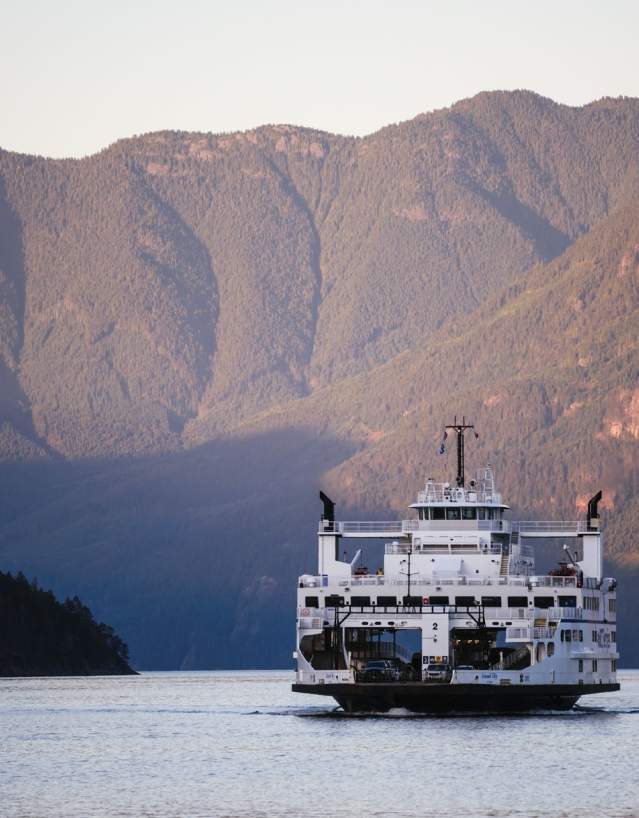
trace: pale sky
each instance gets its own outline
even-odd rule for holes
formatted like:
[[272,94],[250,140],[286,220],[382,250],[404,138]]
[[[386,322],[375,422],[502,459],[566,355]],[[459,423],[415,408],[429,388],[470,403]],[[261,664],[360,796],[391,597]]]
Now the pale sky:
[[527,88],[566,104],[579,105],[604,96],[639,96],[639,2],[627,0],[552,0],[474,0],[406,2],[330,2],[231,0],[189,0],[140,3],[120,0],[4,0],[0,17],[0,148],[58,157],[87,155],[129,135],[164,129],[220,132],[249,129],[267,123],[289,123],[360,136],[485,90]]

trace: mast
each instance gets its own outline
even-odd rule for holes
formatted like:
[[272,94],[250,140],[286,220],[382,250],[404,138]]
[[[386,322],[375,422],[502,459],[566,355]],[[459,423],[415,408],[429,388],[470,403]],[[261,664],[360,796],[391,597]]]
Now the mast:
[[[464,435],[467,430],[474,430],[474,425],[466,423],[464,415],[460,424],[455,415],[453,424],[446,425],[444,433],[444,441],[449,430],[455,432],[457,439],[457,473],[456,482],[458,487],[464,487],[465,483],[464,454]],[[477,433],[475,431],[475,437],[478,437]],[[444,449],[444,445],[442,442],[442,449]]]

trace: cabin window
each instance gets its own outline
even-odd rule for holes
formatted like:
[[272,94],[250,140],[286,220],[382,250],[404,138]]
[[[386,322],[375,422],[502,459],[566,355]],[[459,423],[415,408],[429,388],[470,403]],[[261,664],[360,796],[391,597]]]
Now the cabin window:
[[555,642],[548,642],[547,647],[547,656],[550,657],[554,655],[555,648],[554,643]]
[[482,596],[481,599],[482,604],[484,607],[497,608],[501,608],[501,597],[489,596]]
[[485,519],[486,515],[486,509],[484,508],[479,508],[477,509],[478,519],[483,520]]
[[508,596],[508,607],[515,608],[526,608],[528,605],[528,598],[520,596]]
[[616,631],[614,630],[612,631],[611,632],[611,639],[612,643],[616,643]]
[[326,607],[342,607],[344,604],[344,597],[338,595],[332,594],[334,595],[328,595],[325,599],[325,603]]
[[494,519],[494,509],[490,508],[489,508],[487,509],[486,510],[486,518],[491,520]]
[[572,635],[570,630],[566,630],[564,633],[566,642],[571,642],[571,639]]
[[351,596],[351,606],[358,607],[370,606],[370,596]]
[[477,605],[475,598],[472,596],[455,596],[455,605],[465,607],[473,606]]
[[461,509],[462,515],[462,519],[467,520],[472,520],[476,519],[476,508],[472,507],[464,507]]
[[598,660],[594,659],[592,661],[592,672],[597,672],[598,668]]
[[611,660],[611,670],[613,673],[616,672],[617,668],[617,664],[615,659]]
[[305,607],[310,608],[319,608],[319,598],[316,596],[306,596],[305,599]]
[[583,673],[583,661],[584,660],[580,659],[578,661],[578,671],[579,673]]
[[430,596],[428,604],[433,605],[449,605],[449,596]]
[[554,598],[551,596],[534,596],[534,603],[535,607],[542,609],[547,609],[553,607],[554,603]]
[[431,520],[445,520],[445,509],[442,507],[433,507],[431,510]]
[[579,641],[582,642],[584,641],[584,636],[583,631],[581,628],[578,632],[579,636]]
[[397,606],[397,600],[396,596],[377,596],[377,605],[384,607],[393,607]]
[[460,508],[446,508],[446,520],[460,520]]
[[577,603],[576,602],[576,596],[558,596],[558,603],[559,607],[564,608],[575,608]]
[[575,629],[573,629],[572,632],[572,638],[575,642],[579,641],[579,630]]
[[608,601],[608,607],[610,612],[615,612],[616,610],[616,598],[610,598]]

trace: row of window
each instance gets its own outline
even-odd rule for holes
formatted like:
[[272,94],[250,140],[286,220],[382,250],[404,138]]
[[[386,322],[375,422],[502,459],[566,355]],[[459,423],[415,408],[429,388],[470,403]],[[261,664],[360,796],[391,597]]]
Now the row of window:
[[586,610],[599,611],[600,607],[600,601],[599,597],[594,597],[585,595],[583,601],[583,608]]
[[[560,632],[562,642],[584,642],[584,633],[582,629],[562,629]],[[607,645],[611,643],[616,643],[616,631],[604,632],[601,635],[601,639],[597,630],[593,629],[591,632],[592,642],[596,644]]]
[[[591,659],[592,667],[592,672],[598,672],[598,664],[601,660],[603,666],[603,660]],[[578,672],[583,674],[584,670],[584,660],[579,658],[578,663]],[[617,662],[613,659],[611,662],[611,672],[615,673],[617,669]],[[602,666],[602,672],[604,672],[604,668]]]
[[418,508],[418,516],[420,520],[476,520],[474,519],[484,520],[501,519],[501,510],[493,508],[461,507],[430,507],[430,508]]
[[[371,596],[358,596],[352,595],[349,603],[353,607],[367,607],[373,605],[380,607],[395,607],[399,605],[421,606],[425,605],[440,606],[452,604],[465,607],[475,607],[481,605],[488,608],[527,608],[529,604],[528,596],[508,596],[506,600],[507,604],[503,606],[503,599],[499,596],[482,596],[479,601],[473,596],[455,596],[451,604],[451,597],[445,595],[434,595],[423,598],[419,596],[404,597],[398,600],[397,596],[377,596],[376,600],[371,601]],[[533,601],[534,607],[546,609],[556,606],[566,608],[577,607],[577,598],[573,595],[559,595],[556,600],[553,596],[535,596]],[[344,606],[345,600],[343,596],[335,595],[328,595],[325,600],[325,607]],[[309,608],[319,608],[319,600],[318,596],[306,596],[304,605]]]

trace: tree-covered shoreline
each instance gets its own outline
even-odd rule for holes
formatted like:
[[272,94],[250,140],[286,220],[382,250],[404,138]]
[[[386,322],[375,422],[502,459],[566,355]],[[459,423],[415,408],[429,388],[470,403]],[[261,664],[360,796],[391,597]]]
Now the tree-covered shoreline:
[[59,603],[52,592],[39,587],[36,580],[30,581],[20,572],[15,576],[0,571],[0,676],[64,676],[87,675],[122,675],[135,673],[128,663],[128,647],[109,625],[95,621],[92,612],[76,596]]

